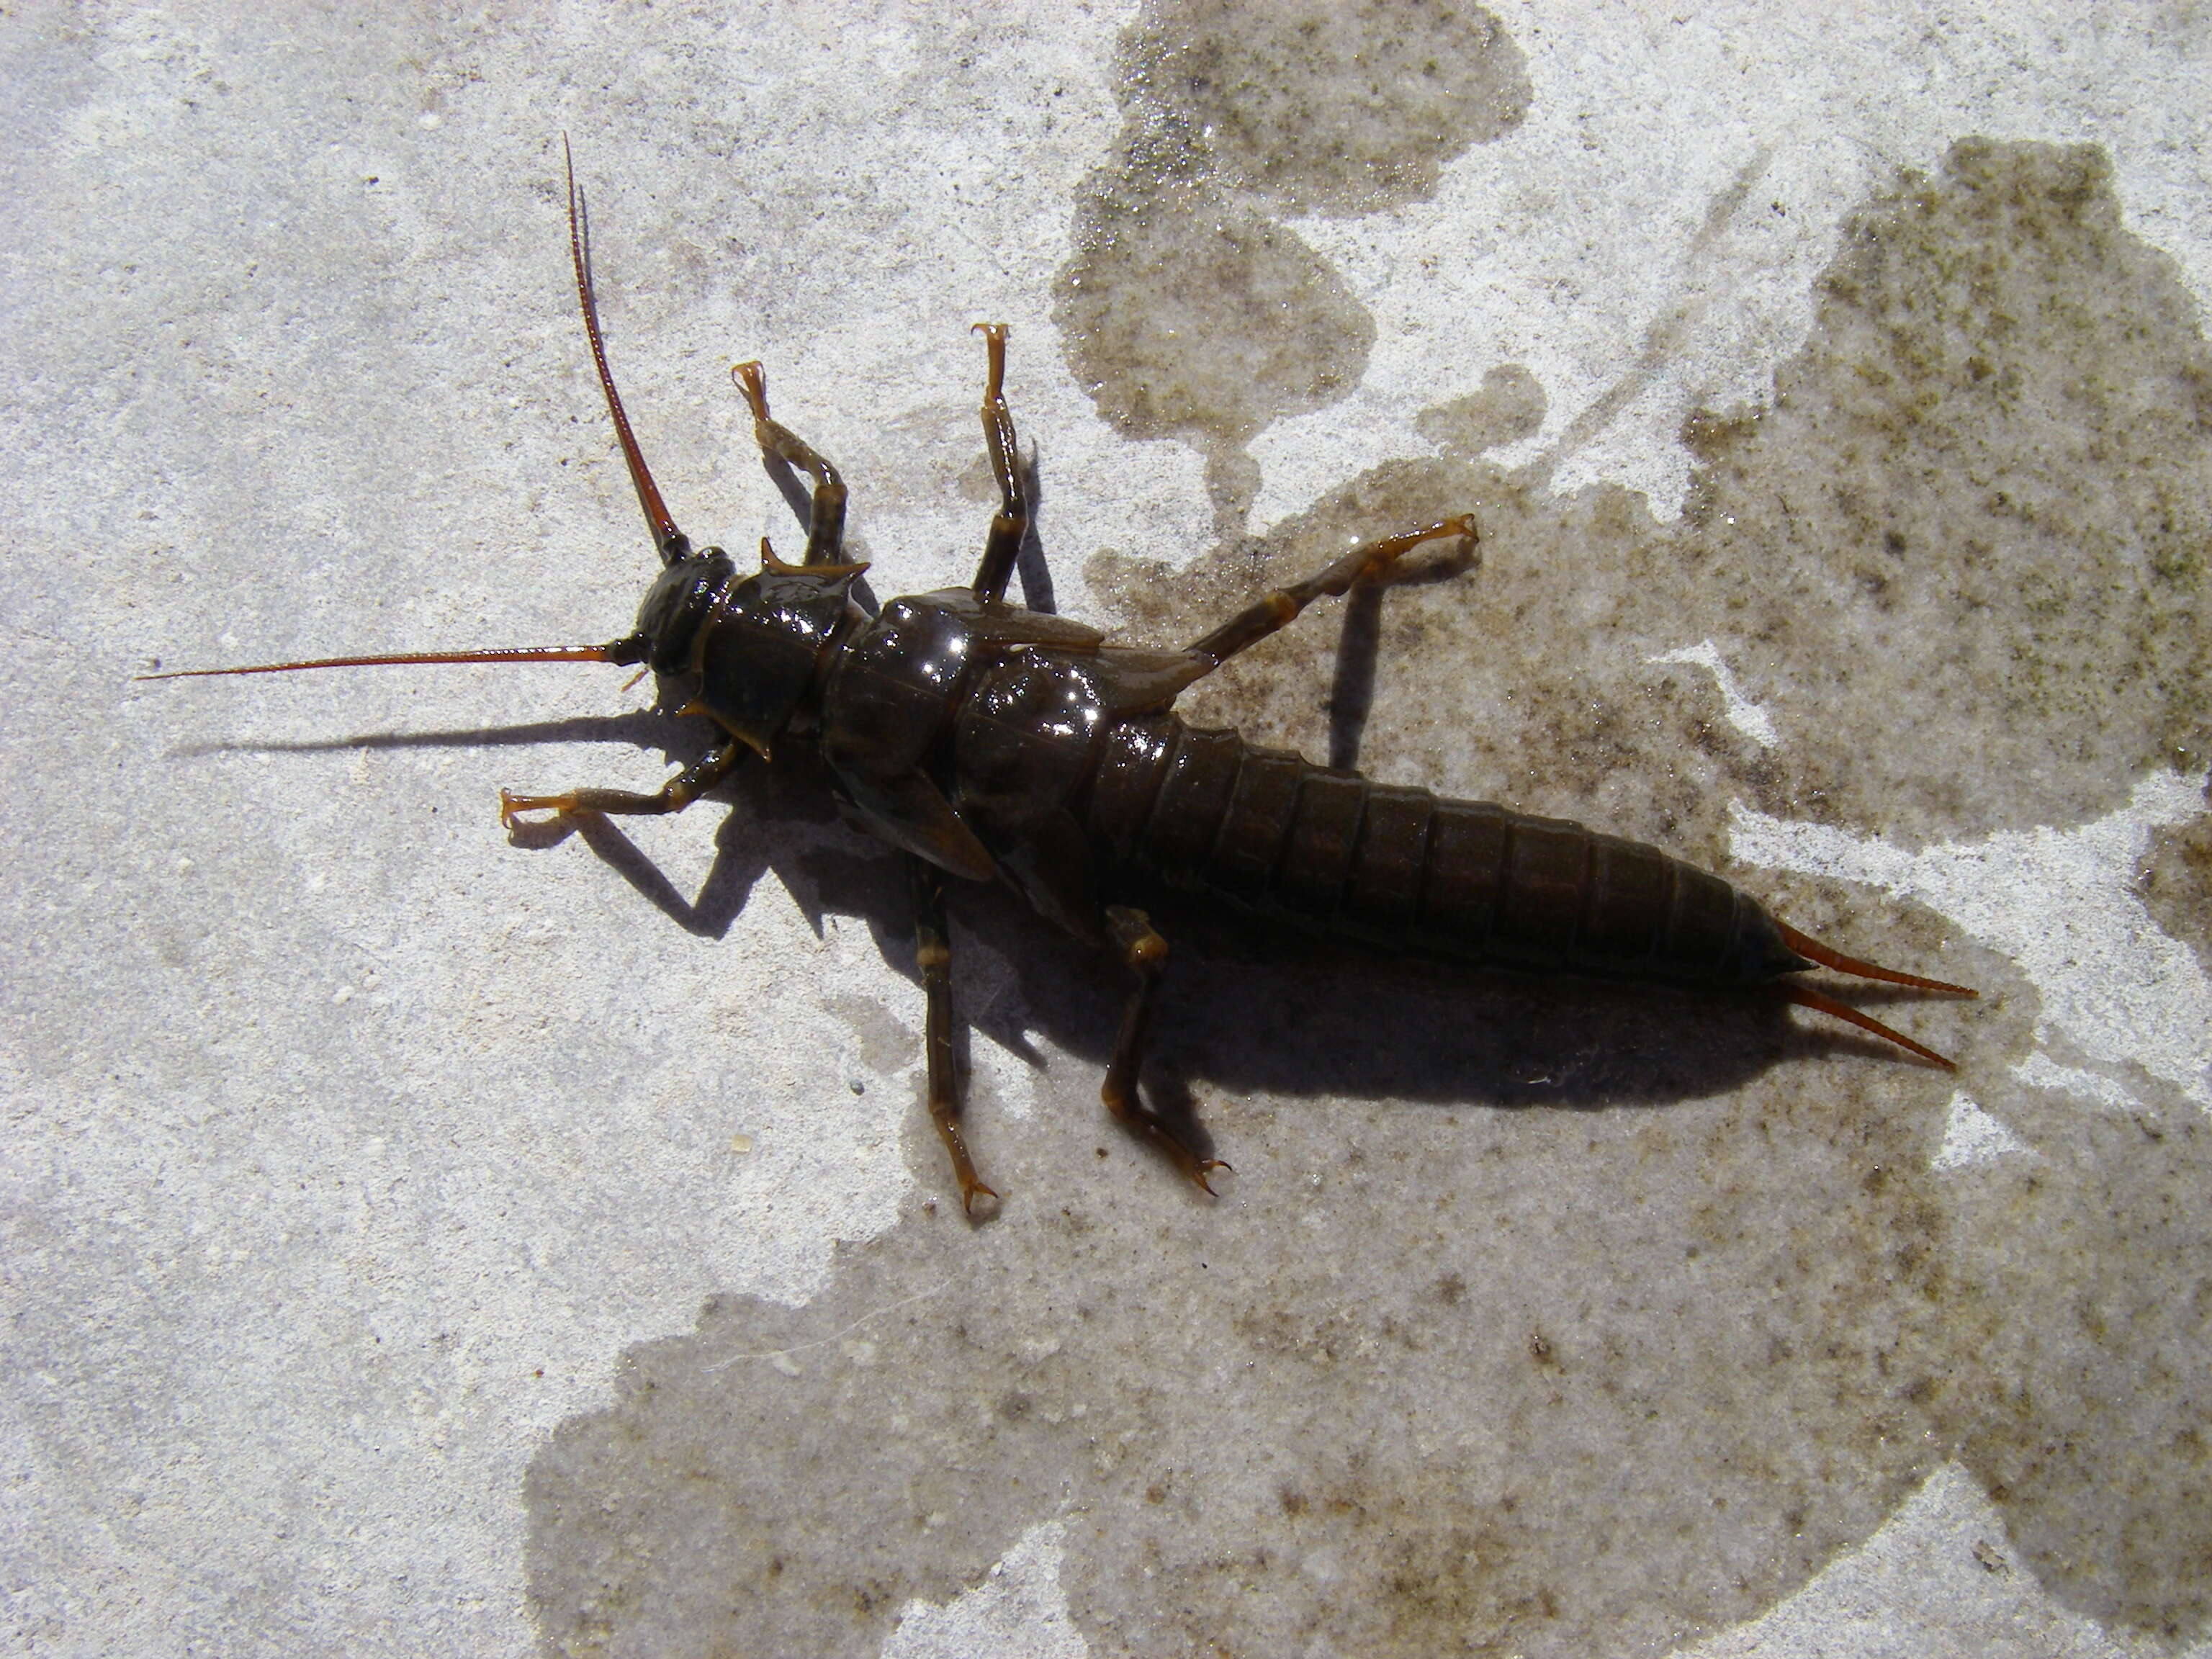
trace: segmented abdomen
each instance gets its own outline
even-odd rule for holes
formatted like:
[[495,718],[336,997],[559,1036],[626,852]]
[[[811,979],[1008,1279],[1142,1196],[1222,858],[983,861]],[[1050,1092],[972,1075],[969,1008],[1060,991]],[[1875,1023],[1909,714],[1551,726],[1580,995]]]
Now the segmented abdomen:
[[1717,982],[1761,981],[1805,964],[1783,946],[1765,912],[1728,883],[1645,846],[1490,804],[1454,800],[1313,766],[1296,754],[1255,747],[1232,732],[1194,730],[1170,714],[1119,721],[1104,735],[1099,765],[1080,807],[1095,844],[1109,863],[1133,863],[1176,884],[1202,888],[1250,911],[1399,950],[1522,970]]

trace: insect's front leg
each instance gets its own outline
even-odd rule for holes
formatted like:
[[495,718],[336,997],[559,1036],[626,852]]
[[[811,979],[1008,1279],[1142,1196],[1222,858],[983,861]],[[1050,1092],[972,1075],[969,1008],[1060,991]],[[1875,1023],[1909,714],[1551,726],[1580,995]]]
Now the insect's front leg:
[[551,795],[518,795],[502,788],[500,798],[501,823],[511,831],[519,827],[520,814],[541,811],[561,814],[580,811],[615,815],[660,815],[681,811],[725,780],[744,750],[735,738],[712,750],[653,793],[586,787]]
[[795,434],[772,418],[769,411],[764,374],[759,362],[736,365],[731,372],[753,411],[756,440],[765,456],[777,458],[807,474],[815,481],[809,509],[807,542],[801,563],[807,566],[836,565],[842,562],[848,490],[836,468]]
[[952,1164],[961,1190],[963,1212],[975,1217],[978,1200],[985,1200],[984,1217],[995,1213],[1000,1197],[976,1173],[959,1123],[960,1101],[951,1032],[951,953],[945,903],[944,872],[928,861],[909,853],[908,856],[915,918],[916,958],[926,994],[925,1043],[927,1104],[933,1122]]
[[1119,1124],[1162,1149],[1182,1172],[1210,1194],[1214,1192],[1207,1177],[1213,1170],[1231,1168],[1224,1160],[1200,1155],[1165,1121],[1142,1103],[1139,1091],[1139,1075],[1156,984],[1168,957],[1168,945],[1142,910],[1111,905],[1105,911],[1109,939],[1139,979],[1127,1002],[1102,1089],[1102,1100]]

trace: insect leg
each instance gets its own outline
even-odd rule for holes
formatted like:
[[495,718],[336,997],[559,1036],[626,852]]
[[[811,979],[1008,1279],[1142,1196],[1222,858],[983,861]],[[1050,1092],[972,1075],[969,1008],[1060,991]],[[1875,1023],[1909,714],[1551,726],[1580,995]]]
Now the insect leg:
[[756,439],[764,455],[779,458],[813,479],[804,566],[832,565],[841,563],[848,491],[835,467],[798,436],[769,416],[762,364],[753,361],[734,366],[731,373],[753,411]]
[[988,533],[985,550],[971,586],[979,598],[1002,599],[1030,524],[1029,510],[1020,470],[1014,425],[1002,392],[1006,329],[1004,324],[985,323],[974,325],[986,337],[988,355],[987,387],[980,411],[994,473],[1001,493],[1001,503]]
[[525,796],[501,791],[501,821],[509,830],[518,827],[519,814],[543,810],[558,814],[580,811],[617,815],[659,815],[679,811],[724,780],[744,751],[743,744],[734,739],[712,750],[653,793],[586,787],[552,795]]
[[973,1216],[978,1198],[988,1199],[994,1207],[1000,1196],[976,1174],[959,1121],[960,1102],[951,1034],[951,953],[945,914],[943,872],[919,856],[908,854],[915,918],[916,958],[926,994],[925,1048],[927,1103],[932,1119],[952,1164],[961,1190],[963,1212]]
[[1142,910],[1111,905],[1105,911],[1109,937],[1139,980],[1127,1002],[1102,1089],[1102,1100],[1119,1124],[1162,1149],[1182,1172],[1210,1194],[1214,1191],[1207,1178],[1212,1170],[1231,1167],[1223,1160],[1199,1155],[1172,1127],[1141,1102],[1137,1082],[1155,988],[1168,954],[1168,945]]
[[1272,592],[1187,647],[1188,653],[1206,660],[1211,669],[1287,625],[1318,597],[1344,595],[1357,582],[1371,578],[1413,548],[1426,541],[1455,536],[1472,541],[1478,534],[1473,515],[1461,515],[1427,527],[1363,544],[1310,579]]

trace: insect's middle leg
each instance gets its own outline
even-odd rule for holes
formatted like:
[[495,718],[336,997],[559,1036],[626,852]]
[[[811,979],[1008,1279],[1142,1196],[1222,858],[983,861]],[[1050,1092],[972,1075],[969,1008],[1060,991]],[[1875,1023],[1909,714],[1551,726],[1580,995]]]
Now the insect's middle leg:
[[979,598],[1002,599],[1030,524],[1030,512],[1020,469],[1015,429],[1002,392],[1006,328],[1004,324],[987,323],[974,325],[986,337],[988,356],[987,387],[980,411],[993,470],[1002,500],[988,533],[985,549],[971,586]]
[[1430,540],[1455,536],[1472,539],[1478,534],[1474,516],[1462,514],[1419,530],[1364,544],[1310,579],[1271,592],[1187,647],[1188,653],[1206,661],[1210,672],[1237,653],[1285,627],[1317,598],[1346,594],[1355,583],[1372,578],[1411,549]]
[[756,440],[765,455],[779,458],[813,479],[804,566],[834,565],[841,562],[848,492],[836,469],[810,446],[769,415],[764,374],[759,362],[736,364],[731,372],[753,411]]
[[710,752],[652,793],[587,787],[550,795],[521,796],[502,789],[500,795],[501,823],[511,830],[518,827],[519,814],[543,810],[558,814],[583,811],[614,815],[659,815],[679,811],[722,782],[744,751],[742,744],[732,739]]
[[979,1197],[995,1207],[1000,1195],[977,1176],[959,1121],[960,1101],[951,1032],[951,955],[944,895],[944,874],[937,866],[914,854],[908,855],[915,917],[916,957],[926,994],[924,1038],[928,1109],[951,1163],[961,1190],[963,1212],[975,1216]]
[[1213,1170],[1230,1168],[1224,1160],[1200,1155],[1169,1124],[1144,1103],[1139,1093],[1139,1076],[1157,981],[1168,957],[1168,945],[1142,910],[1111,905],[1105,911],[1109,939],[1139,979],[1127,1005],[1102,1088],[1102,1099],[1114,1118],[1126,1129],[1146,1139],[1163,1151],[1185,1176],[1211,1194],[1213,1190],[1207,1177]]

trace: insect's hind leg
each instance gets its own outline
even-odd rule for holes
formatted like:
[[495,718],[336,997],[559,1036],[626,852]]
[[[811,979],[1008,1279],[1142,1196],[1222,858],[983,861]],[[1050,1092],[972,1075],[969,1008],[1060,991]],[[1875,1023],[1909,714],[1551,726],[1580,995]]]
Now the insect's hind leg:
[[1359,581],[1371,579],[1413,548],[1430,540],[1455,536],[1473,542],[1478,533],[1473,515],[1462,514],[1422,529],[1362,544],[1309,580],[1273,592],[1185,648],[1189,654],[1203,660],[1210,672],[1231,657],[1286,626],[1318,597],[1343,595]]
[[1200,1155],[1166,1121],[1143,1103],[1139,1092],[1138,1079],[1157,981],[1168,956],[1168,945],[1142,910],[1111,905],[1105,911],[1109,939],[1139,979],[1127,1002],[1101,1091],[1103,1103],[1119,1124],[1160,1148],[1186,1176],[1211,1195],[1214,1190],[1207,1178],[1212,1170],[1230,1167],[1224,1160]]
[[1030,509],[1020,468],[1015,430],[1003,392],[1006,326],[1001,323],[976,324],[974,330],[985,335],[988,356],[987,386],[980,412],[994,473],[1002,500],[987,536],[985,549],[971,586],[979,598],[1002,599],[1030,525]]
[[756,440],[765,456],[779,459],[813,479],[805,549],[801,562],[806,566],[833,565],[842,562],[848,491],[835,467],[801,439],[771,417],[768,406],[764,373],[758,361],[735,365],[731,372],[753,412]]
[[927,1103],[932,1120],[951,1159],[961,1191],[963,1212],[975,1217],[979,1200],[985,1200],[984,1217],[995,1213],[1000,1195],[977,1176],[959,1121],[961,1105],[951,1033],[951,954],[945,902],[944,873],[935,866],[915,854],[908,854],[915,921],[916,958],[926,995],[924,1039]]
[[744,751],[743,745],[734,739],[715,749],[652,793],[587,787],[550,795],[528,796],[500,791],[501,823],[511,831],[519,827],[519,814],[540,811],[562,814],[580,811],[613,815],[659,815],[679,811],[725,780]]

